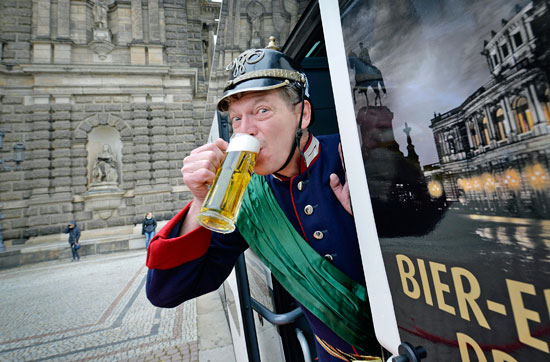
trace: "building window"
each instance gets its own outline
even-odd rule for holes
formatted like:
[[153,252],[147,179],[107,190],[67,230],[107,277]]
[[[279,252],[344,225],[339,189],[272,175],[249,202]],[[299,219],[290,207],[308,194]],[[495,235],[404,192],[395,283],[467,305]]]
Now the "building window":
[[522,33],[518,31],[517,33],[513,34],[512,38],[513,38],[515,44],[515,48],[517,48],[521,45],[523,44],[523,40],[521,34]]
[[481,137],[482,143],[485,146],[489,144],[490,143],[489,128],[488,121],[487,117],[483,117],[480,124],[479,123],[479,128],[481,133]]
[[507,139],[504,124],[505,117],[504,116],[504,112],[502,108],[498,108],[495,114],[496,126],[498,141]]
[[456,152],[456,148],[454,138],[452,135],[448,135],[447,138],[447,144],[450,154],[455,154]]
[[520,97],[515,100],[513,108],[516,123],[519,133],[524,133],[529,131],[533,129],[533,125],[534,125],[532,113],[530,109],[526,97]]
[[506,43],[503,43],[500,47],[503,59],[507,57],[509,54],[509,52],[508,47]]
[[491,55],[491,57],[493,64],[494,67],[498,66],[499,63],[497,54],[495,53]]

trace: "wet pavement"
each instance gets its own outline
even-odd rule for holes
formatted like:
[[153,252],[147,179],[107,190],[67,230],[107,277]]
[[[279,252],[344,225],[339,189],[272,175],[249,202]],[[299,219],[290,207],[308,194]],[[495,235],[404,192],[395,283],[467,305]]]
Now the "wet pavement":
[[[71,262],[70,259],[47,262],[0,271],[0,322],[2,326],[0,333],[0,361],[202,361],[217,361],[220,353],[224,356],[223,361],[232,360],[232,347],[223,312],[216,292],[196,300],[189,301],[173,309],[156,308],[146,299],[145,286],[147,269],[145,265],[145,250],[102,255],[94,255],[82,258],[79,262]],[[199,330],[213,330],[207,325],[201,324],[201,308],[206,311],[208,323],[216,323],[216,338],[204,334],[199,338]]]

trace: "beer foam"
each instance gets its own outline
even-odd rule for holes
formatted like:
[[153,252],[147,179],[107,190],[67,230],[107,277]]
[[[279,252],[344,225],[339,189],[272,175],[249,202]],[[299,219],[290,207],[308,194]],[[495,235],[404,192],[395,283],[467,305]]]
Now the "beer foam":
[[250,135],[246,134],[235,134],[231,139],[228,147],[226,152],[233,152],[237,151],[240,152],[242,151],[258,153],[260,148],[260,144],[258,140],[254,137]]

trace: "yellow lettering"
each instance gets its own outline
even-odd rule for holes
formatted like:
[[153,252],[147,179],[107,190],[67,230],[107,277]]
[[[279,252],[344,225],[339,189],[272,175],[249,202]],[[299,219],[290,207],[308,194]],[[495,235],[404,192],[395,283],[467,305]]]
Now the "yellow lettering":
[[470,362],[470,358],[468,349],[468,345],[471,346],[476,355],[478,362],[488,362],[481,348],[472,338],[465,334],[461,333],[456,333],[461,359],[462,362]]
[[429,305],[433,306],[433,302],[429,285],[425,264],[423,259],[418,258],[417,261],[420,275],[426,302]]
[[[396,256],[399,272],[400,273],[403,290],[404,293],[411,298],[416,299],[420,298],[420,288],[418,282],[414,279],[415,269],[413,263],[410,258],[402,254],[397,254]],[[409,280],[413,290],[409,289],[409,285],[407,282]],[[407,264],[407,272],[405,272],[404,264]]]
[[541,321],[538,312],[525,308],[522,297],[523,293],[532,295],[536,295],[535,287],[531,284],[506,279],[506,282],[518,335],[520,342],[547,353],[550,351],[547,343],[530,335],[528,320],[539,322]]
[[449,293],[450,291],[449,286],[441,282],[439,274],[441,272],[446,272],[446,267],[442,264],[434,262],[429,262],[432,274],[432,278],[434,283],[434,288],[438,305],[440,309],[456,316],[455,308],[445,303],[443,292]]
[[492,350],[493,362],[518,362],[516,359],[506,353],[503,352],[498,350]]
[[[453,267],[451,270],[457,298],[460,315],[463,319],[470,321],[468,306],[469,305],[479,325],[487,329],[491,329],[479,306],[476,301],[480,296],[481,292],[480,287],[478,282],[474,275],[469,271],[463,268],[457,267]],[[470,286],[470,290],[467,294],[464,289],[462,278],[466,279]]]

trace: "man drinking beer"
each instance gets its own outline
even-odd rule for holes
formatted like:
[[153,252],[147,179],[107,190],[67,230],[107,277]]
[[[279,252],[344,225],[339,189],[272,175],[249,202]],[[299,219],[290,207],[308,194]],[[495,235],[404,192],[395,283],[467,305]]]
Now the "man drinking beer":
[[245,195],[235,231],[228,234],[215,233],[199,226],[196,219],[216,173],[223,161],[227,143],[220,139],[195,149],[184,159],[182,171],[184,181],[194,196],[193,200],[160,231],[150,244],[148,256],[147,296],[155,306],[174,307],[185,301],[217,289],[229,275],[240,254],[250,247],[268,267],[285,288],[299,303],[315,334],[319,361],[379,360],[380,349],[374,335],[366,296],[364,276],[341,156],[338,135],[316,137],[307,130],[313,119],[306,76],[289,56],[273,49],[249,49],[241,54],[228,66],[231,76],[217,109],[227,113],[235,133],[244,133],[255,137],[260,144],[253,175]]

